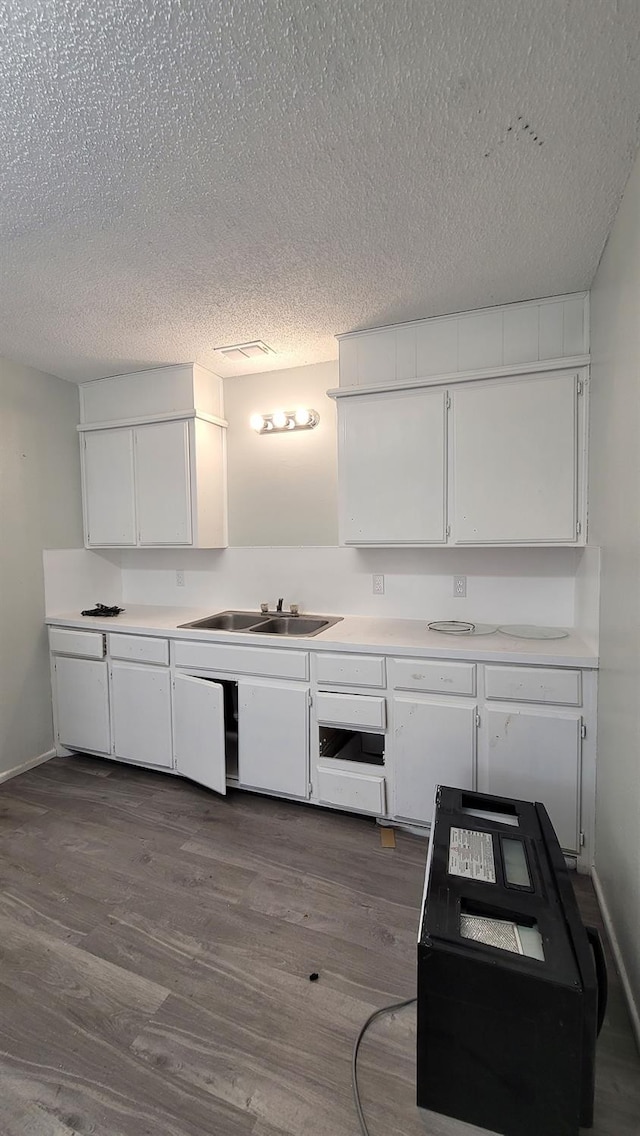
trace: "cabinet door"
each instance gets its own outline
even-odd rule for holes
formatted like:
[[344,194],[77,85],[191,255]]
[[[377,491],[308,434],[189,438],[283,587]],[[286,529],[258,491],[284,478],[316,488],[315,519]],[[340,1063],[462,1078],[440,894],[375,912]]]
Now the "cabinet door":
[[57,656],[54,660],[54,690],[58,743],[69,749],[79,749],[108,754],[111,748],[109,715],[108,674],[106,661],[91,660]]
[[135,432],[136,480],[136,493],[138,517],[138,537],[140,545],[166,545],[191,544],[192,536],[189,455],[189,427],[187,421],[171,421],[138,427]]
[[168,768],[172,767],[170,674],[169,669],[114,661],[111,665],[111,689],[113,732],[113,752],[115,756],[128,760]]
[[446,392],[439,389],[395,392],[340,399],[338,403],[339,423],[339,473],[341,504],[341,544],[415,544],[444,543],[446,526],[445,426]]
[[226,795],[225,729],[223,689],[221,685],[206,679],[177,674],[174,683],[173,708],[173,739],[176,768],[182,775],[221,794]]
[[577,471],[578,465],[577,376],[573,374],[534,376],[501,382],[469,384],[451,389],[452,530],[454,543],[575,543],[577,536]]
[[133,436],[131,428],[90,431],[84,433],[82,443],[82,458],[86,546],[92,547],[136,545],[136,528],[134,482]]
[[298,797],[308,798],[309,709],[308,687],[284,683],[272,683],[250,680],[240,682],[238,692],[238,718],[239,738],[238,763],[239,781],[242,785]]
[[485,711],[482,729],[478,773],[478,791],[543,803],[547,809],[561,845],[567,851],[578,852],[580,774],[581,758],[581,717],[576,714],[559,712],[553,715],[544,710],[500,710],[492,708]]
[[477,706],[473,705],[409,697],[397,696],[394,700],[393,761],[395,783],[395,815],[429,824],[432,819],[435,789],[438,784],[473,789],[475,771]]

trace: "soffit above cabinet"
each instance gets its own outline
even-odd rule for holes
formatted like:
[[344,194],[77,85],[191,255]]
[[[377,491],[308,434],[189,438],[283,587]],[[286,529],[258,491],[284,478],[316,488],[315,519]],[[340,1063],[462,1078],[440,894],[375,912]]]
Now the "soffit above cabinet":
[[475,376],[485,373],[515,373],[555,364],[566,366],[568,359],[576,366],[589,360],[589,297],[587,292],[461,313],[338,336],[340,361],[340,388],[391,386],[415,380]]
[[221,419],[223,412],[222,379],[195,363],[190,362],[94,380],[80,385],[81,426],[96,426],[126,422],[133,422],[144,419],[201,415]]

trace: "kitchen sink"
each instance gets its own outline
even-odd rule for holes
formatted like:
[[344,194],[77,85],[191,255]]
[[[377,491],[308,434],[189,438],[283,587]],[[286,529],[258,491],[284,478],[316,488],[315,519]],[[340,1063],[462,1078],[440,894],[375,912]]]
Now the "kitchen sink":
[[342,617],[302,616],[265,614],[254,612],[227,611],[217,613],[199,620],[179,625],[181,629],[218,630],[279,635],[284,636],[312,636],[317,634],[340,621]]
[[247,612],[228,611],[212,615],[200,620],[180,625],[181,628],[189,628],[207,630],[247,631],[267,617],[255,612]]
[[269,617],[265,622],[251,629],[256,633],[284,635],[314,635],[337,621],[335,620],[295,616]]

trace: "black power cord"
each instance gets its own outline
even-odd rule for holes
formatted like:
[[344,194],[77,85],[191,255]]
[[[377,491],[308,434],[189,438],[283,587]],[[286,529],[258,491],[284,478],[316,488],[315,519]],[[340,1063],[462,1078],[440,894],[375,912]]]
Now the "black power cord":
[[352,1082],[355,1106],[361,1131],[364,1136],[370,1136],[362,1108],[357,1078],[357,1059],[360,1046],[366,1032],[371,1024],[379,1017],[416,1003],[418,999],[414,997],[376,1010],[369,1016],[360,1030],[354,1045],[352,1060]]

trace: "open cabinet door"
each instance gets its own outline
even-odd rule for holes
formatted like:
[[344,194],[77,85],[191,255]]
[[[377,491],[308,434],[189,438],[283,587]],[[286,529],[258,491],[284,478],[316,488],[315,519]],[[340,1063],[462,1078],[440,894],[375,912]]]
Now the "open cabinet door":
[[173,714],[173,733],[176,768],[179,773],[221,794],[226,794],[226,769],[224,703],[223,689],[221,685],[208,680],[184,675],[175,675]]

